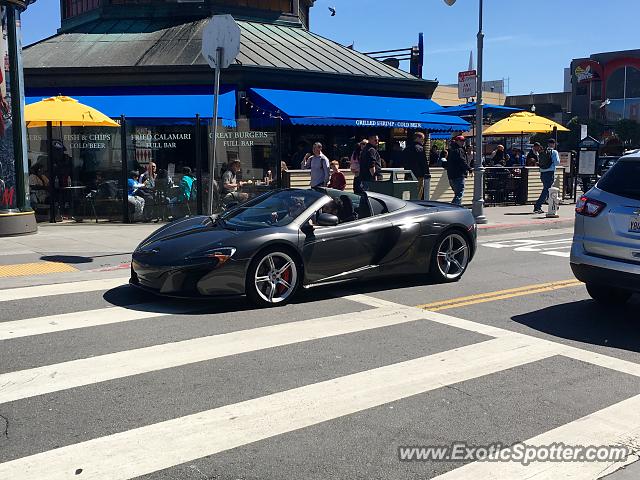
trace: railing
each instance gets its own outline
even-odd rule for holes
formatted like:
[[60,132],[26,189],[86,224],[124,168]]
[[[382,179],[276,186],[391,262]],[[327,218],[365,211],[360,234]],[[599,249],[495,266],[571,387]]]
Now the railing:
[[[537,200],[542,190],[542,183],[540,179],[539,169],[535,167],[486,167],[484,173],[485,199],[486,205],[509,205],[532,204]],[[431,167],[430,200],[451,202],[453,195],[446,172],[443,168]],[[283,183],[284,187],[303,188],[308,188],[310,180],[310,170],[290,170],[283,173]],[[467,206],[472,204],[474,188],[474,176],[468,176],[465,180],[465,190],[462,203]],[[351,191],[353,183],[353,173],[347,170],[342,170],[347,181],[346,190]],[[564,185],[565,171],[563,167],[559,167],[556,171],[557,180],[559,185]]]

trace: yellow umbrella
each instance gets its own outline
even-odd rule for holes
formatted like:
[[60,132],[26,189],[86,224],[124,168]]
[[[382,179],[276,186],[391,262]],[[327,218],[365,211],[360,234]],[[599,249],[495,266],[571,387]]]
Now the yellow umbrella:
[[72,98],[65,96],[56,96],[25,106],[25,120],[28,127],[43,127],[50,123],[54,126],[87,127],[119,127],[120,125],[102,113],[95,109],[83,104]]
[[559,132],[565,132],[569,130],[560,124],[544,117],[539,116],[529,112],[524,111],[515,113],[504,119],[497,122],[489,127],[484,131],[484,135],[490,136],[493,135],[518,135],[526,133],[548,133],[552,131],[556,128]]

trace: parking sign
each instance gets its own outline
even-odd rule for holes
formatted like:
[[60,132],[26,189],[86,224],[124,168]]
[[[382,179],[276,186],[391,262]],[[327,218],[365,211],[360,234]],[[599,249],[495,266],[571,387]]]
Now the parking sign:
[[467,71],[459,72],[458,77],[458,97],[461,99],[465,98],[475,97],[477,93],[477,74],[476,70],[471,70]]

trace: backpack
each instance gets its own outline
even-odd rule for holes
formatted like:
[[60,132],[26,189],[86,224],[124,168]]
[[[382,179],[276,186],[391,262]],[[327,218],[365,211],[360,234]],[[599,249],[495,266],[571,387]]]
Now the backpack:
[[550,168],[553,164],[552,159],[552,152],[551,148],[543,151],[542,150],[539,154],[539,165],[540,169],[546,169]]

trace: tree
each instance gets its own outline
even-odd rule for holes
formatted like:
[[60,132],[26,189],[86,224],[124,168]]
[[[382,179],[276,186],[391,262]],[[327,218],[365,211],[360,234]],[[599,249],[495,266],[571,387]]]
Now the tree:
[[614,131],[625,147],[630,148],[635,147],[640,145],[640,123],[634,120],[622,119],[617,122],[614,127]]

